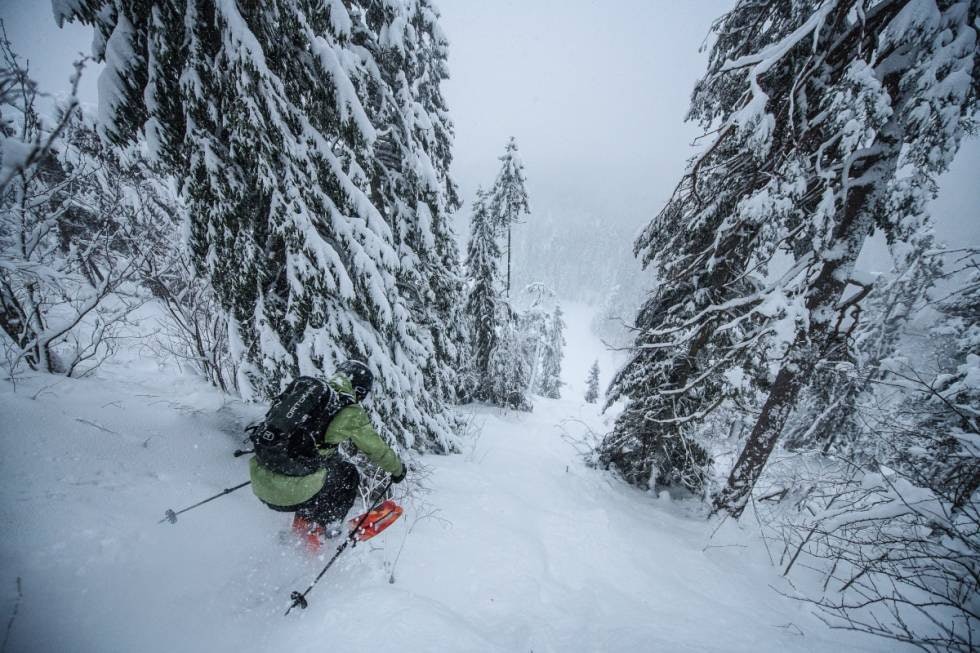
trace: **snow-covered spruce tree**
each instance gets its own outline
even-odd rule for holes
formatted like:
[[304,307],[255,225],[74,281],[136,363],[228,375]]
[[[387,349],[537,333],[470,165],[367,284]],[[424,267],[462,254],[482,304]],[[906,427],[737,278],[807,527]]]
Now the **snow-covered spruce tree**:
[[[796,189],[785,198],[791,209],[767,208],[770,241],[792,254],[799,271],[767,292],[769,305],[778,292],[780,305],[769,309],[768,321],[782,323],[768,343],[770,358],[781,361],[754,426],[722,491],[714,499],[714,509],[739,517],[801,391],[818,362],[833,357],[840,346],[844,315],[853,303],[845,295],[853,266],[870,231],[880,228],[890,240],[906,240],[921,225],[927,201],[935,194],[936,178],[952,161],[965,131],[972,129],[978,85],[977,3],[923,0],[887,3],[814,1],[771,4],[766,20],[759,22],[759,5],[744,1],[721,21],[709,75],[698,89],[714,88],[715,116],[728,123],[716,137],[722,141],[730,129],[751,129],[755,147],[769,153],[773,177],[789,180]],[[760,25],[761,32],[740,29],[752,24]]]
[[766,461],[803,384],[818,360],[833,357],[850,303],[840,304],[854,261],[867,234],[875,227],[899,241],[917,229],[923,200],[931,194],[935,174],[947,165],[971,116],[975,96],[973,4],[960,3],[797,0],[767,3],[741,2],[715,25],[718,35],[706,76],[695,88],[690,116],[706,128],[706,140],[667,206],[638,239],[636,250],[656,270],[660,286],[639,312],[634,356],[612,382],[609,400],[630,399],[613,432],[600,444],[596,459],[638,485],[678,482],[696,491],[703,487],[708,456],[702,431],[718,406],[752,416],[756,390],[769,397],[716,507],[737,516]]
[[530,371],[528,391],[537,393],[539,389],[539,383],[542,372],[543,354],[547,344],[550,315],[546,305],[554,300],[554,292],[545,284],[541,282],[533,282],[526,287],[523,294],[528,297],[530,302],[527,308],[516,315],[518,329],[520,333],[524,355],[530,366]]
[[490,353],[488,365],[489,402],[499,406],[522,411],[531,411],[533,407],[528,395],[531,384],[533,361],[528,354],[526,333],[521,329],[519,317],[507,301],[498,301],[496,314],[497,334],[496,345]]
[[[407,296],[420,291],[398,286],[412,257],[404,259],[391,225],[406,215],[393,199],[419,210],[418,192],[445,193],[440,162],[418,188],[385,189],[376,176],[432,151],[428,160],[446,162],[448,132],[426,129],[424,111],[432,107],[431,123],[447,123],[433,91],[442,79],[431,76],[409,88],[391,86],[397,75],[383,71],[377,59],[399,39],[389,29],[384,49],[377,31],[387,23],[366,21],[369,2],[308,3],[298,0],[246,3],[199,0],[178,2],[113,0],[55,1],[57,20],[78,20],[96,27],[96,55],[107,63],[100,81],[100,104],[106,136],[123,143],[144,135],[154,152],[183,183],[181,190],[192,216],[191,242],[195,263],[211,281],[230,316],[230,342],[240,362],[237,384],[245,397],[274,395],[296,373],[317,373],[350,356],[367,360],[379,383],[372,402],[385,435],[413,448],[452,448],[453,419],[425,379],[446,378],[439,372],[422,373],[432,359],[430,324],[419,324],[421,301],[410,307]],[[411,237],[434,238],[432,224],[442,216],[414,210],[419,230]],[[388,130],[401,130],[393,142],[406,150],[379,164]],[[428,206],[447,207],[455,200],[427,197]],[[410,106],[418,120],[399,124]],[[399,101],[407,90],[413,101],[428,92],[425,102]],[[440,67],[437,55],[419,66]],[[420,275],[430,288],[442,282]],[[444,248],[450,240],[443,235],[434,237]]]
[[846,318],[847,324],[840,336],[843,342],[832,357],[827,357],[816,366],[810,380],[802,391],[785,429],[783,445],[787,449],[801,451],[818,451],[844,456],[853,461],[865,460],[862,447],[875,445],[866,438],[867,425],[862,406],[878,402],[874,396],[877,384],[885,379],[892,361],[903,357],[901,349],[907,336],[909,323],[928,304],[928,293],[942,273],[941,251],[937,248],[930,224],[926,222],[921,229],[906,242],[895,242],[890,247],[895,266],[890,273],[870,281],[849,300],[853,307]]
[[[730,123],[724,138],[712,143],[693,159],[668,203],[636,239],[634,251],[644,266],[652,268],[658,283],[639,310],[632,326],[636,336],[628,362],[613,376],[606,398],[606,408],[625,398],[626,404],[611,433],[607,434],[593,452],[596,465],[618,472],[627,482],[647,490],[655,486],[678,486],[700,495],[704,492],[711,458],[699,432],[714,411],[721,406],[738,402],[746,391],[725,372],[741,365],[749,368],[750,352],[764,332],[752,312],[762,280],[767,252],[758,245],[767,206],[779,207],[792,186],[762,173],[769,162],[765,152],[751,148],[751,131]],[[717,117],[709,90],[702,85],[696,88],[689,117],[711,132]],[[755,205],[742,203],[744,194],[754,189],[767,194]],[[756,264],[752,262],[757,253],[763,258]]]
[[[439,84],[449,76],[446,64],[449,45],[438,24],[438,12],[428,0],[408,0],[404,2],[375,1],[368,3],[364,26],[377,36],[378,52],[374,53],[385,83],[379,90],[387,93],[379,104],[381,117],[374,122],[385,126],[376,139],[372,190],[374,203],[383,211],[392,230],[400,260],[396,281],[416,322],[425,330],[418,335],[427,348],[423,370],[425,383],[438,402],[457,402],[465,395],[462,371],[466,366],[468,334],[462,314],[463,284],[461,266],[450,214],[459,207],[458,191],[448,171],[452,158],[453,125]],[[373,42],[370,36],[363,39],[367,44]]]
[[[619,399],[628,399],[624,409],[616,420],[613,431],[604,437],[594,452],[596,465],[616,471],[628,482],[644,489],[673,486],[684,488],[696,494],[704,492],[711,457],[696,437],[696,427],[725,400],[725,388],[720,369],[711,367],[711,352],[729,344],[723,334],[718,343],[711,339],[718,324],[714,321],[698,322],[700,310],[713,303],[709,291],[695,292],[699,284],[697,268],[691,268],[689,283],[679,276],[670,276],[641,309],[634,325],[639,331],[630,360],[614,377],[606,396],[606,409]],[[718,278],[731,278],[731,270],[714,267]],[[723,267],[734,259],[714,259]],[[648,231],[647,235],[667,235],[664,231]],[[716,285],[714,289],[731,289],[731,285]],[[666,261],[658,266],[662,271],[670,266]],[[686,253],[691,259],[699,254],[695,251]],[[707,236],[702,232],[691,236]],[[696,304],[699,297],[704,304]]]
[[585,401],[588,403],[595,403],[598,401],[599,393],[599,371],[598,359],[591,366],[587,380],[587,390],[585,396]]
[[531,405],[526,395],[531,381],[531,360],[528,356],[526,338],[519,324],[519,318],[505,299],[500,296],[498,261],[500,250],[496,240],[497,233],[487,206],[487,195],[479,189],[473,204],[470,240],[468,244],[466,265],[468,278],[465,311],[470,330],[470,341],[472,349],[469,396],[476,400],[519,410],[531,410]]
[[501,166],[494,183],[488,195],[488,202],[495,227],[501,235],[506,230],[507,238],[507,269],[505,291],[505,297],[510,297],[511,280],[512,225],[520,220],[521,216],[529,213],[528,195],[525,186],[524,164],[520,157],[515,138],[511,137],[506,146],[504,155],[500,157]]
[[496,241],[495,230],[489,215],[484,192],[478,188],[472,209],[470,237],[467,249],[466,265],[468,282],[465,309],[467,322],[469,326],[472,357],[468,376],[469,396],[480,401],[491,401],[490,359],[498,344],[498,306],[502,301],[499,295],[499,280],[498,261],[500,251]]
[[540,396],[556,399],[560,398],[561,380],[561,364],[564,354],[563,349],[565,344],[564,333],[565,324],[560,306],[556,305],[547,325],[546,335],[540,355],[540,370],[537,378],[536,391]]

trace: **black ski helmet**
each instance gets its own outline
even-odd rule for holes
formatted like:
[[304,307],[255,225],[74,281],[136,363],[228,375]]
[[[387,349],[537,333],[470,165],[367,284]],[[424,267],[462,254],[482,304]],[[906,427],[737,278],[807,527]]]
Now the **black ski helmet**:
[[351,381],[355,394],[355,398],[359,401],[363,400],[370,391],[373,383],[373,375],[367,365],[362,362],[355,360],[347,360],[337,367],[337,372],[344,374]]

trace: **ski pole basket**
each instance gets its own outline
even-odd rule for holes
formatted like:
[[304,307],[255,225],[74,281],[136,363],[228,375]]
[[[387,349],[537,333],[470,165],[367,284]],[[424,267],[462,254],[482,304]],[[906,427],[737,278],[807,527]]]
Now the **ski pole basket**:
[[[356,518],[350,522],[351,530],[343,542],[339,545],[334,554],[307,588],[303,592],[293,591],[290,596],[292,603],[286,611],[285,616],[289,614],[293,608],[307,609],[308,605],[307,596],[341,554],[349,546],[356,547],[357,543],[370,538],[384,530],[402,514],[403,510],[390,499],[381,503],[381,497],[385,496],[392,485],[390,478],[368,512]],[[370,536],[365,528],[369,522],[373,524]]]

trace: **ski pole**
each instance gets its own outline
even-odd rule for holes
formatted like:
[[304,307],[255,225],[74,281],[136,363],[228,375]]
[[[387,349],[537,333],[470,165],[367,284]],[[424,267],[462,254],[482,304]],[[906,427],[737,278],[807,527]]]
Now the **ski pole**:
[[287,616],[295,606],[305,610],[308,606],[307,595],[314,587],[345,549],[352,543],[356,548],[357,540],[357,534],[371,512],[375,510],[381,503],[391,486],[393,481],[389,480],[383,490],[368,511],[363,515],[361,519],[355,527],[348,535],[344,542],[338,547],[333,555],[306,590],[301,593],[297,591],[293,591],[290,596],[293,601],[285,613]]
[[165,510],[165,517],[157,523],[163,523],[167,521],[172,524],[177,523],[177,515],[181,514],[216,499],[249,485],[251,481],[246,482],[231,488],[228,488],[217,494],[188,507],[177,511],[170,509]]

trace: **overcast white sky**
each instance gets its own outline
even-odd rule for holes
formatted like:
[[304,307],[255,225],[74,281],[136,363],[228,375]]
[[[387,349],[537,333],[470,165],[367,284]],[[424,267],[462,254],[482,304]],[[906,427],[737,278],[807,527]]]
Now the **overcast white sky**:
[[[507,137],[516,136],[525,162],[533,213],[560,216],[596,216],[640,227],[658,211],[681,175],[696,128],[683,122],[693,84],[704,70],[705,53],[698,52],[712,21],[731,5],[733,0],[492,0],[437,0],[450,42],[451,80],[444,86],[457,131],[454,172],[467,203],[478,184],[491,184]],[[75,26],[57,29],[47,0],[0,0],[0,14],[17,49],[32,61],[32,69],[43,86],[57,91],[65,88],[71,61],[81,51],[89,52],[92,30]],[[962,149],[952,171],[942,181],[941,195],[933,207],[940,237],[958,244],[980,244],[979,185],[980,143],[974,137]],[[96,102],[95,65],[83,81],[82,99]]]
[[689,141],[698,132],[683,123],[691,90],[707,59],[698,50],[712,20],[726,10],[729,0],[700,0],[696,2],[658,2],[647,0],[497,0],[493,2],[441,0],[442,22],[450,40],[450,79],[445,88],[456,126],[456,175],[466,198],[471,198],[476,184],[491,184],[507,137],[515,135],[524,157],[533,212],[588,212],[641,225],[669,195],[683,169]]
[[[488,3],[471,0],[439,0],[443,26],[449,37],[451,78],[445,87],[457,131],[455,174],[467,201],[478,184],[491,184],[507,136],[515,135],[525,160],[533,212],[578,214],[587,213],[642,226],[658,212],[682,174],[692,139],[699,133],[695,126],[683,122],[694,83],[704,72],[707,52],[699,52],[712,21],[734,4],[733,0],[497,0]],[[956,244],[980,244],[980,140],[973,138],[963,146],[951,171],[941,181],[941,194],[932,207],[939,237]],[[877,269],[887,265],[879,243],[865,263]]]

